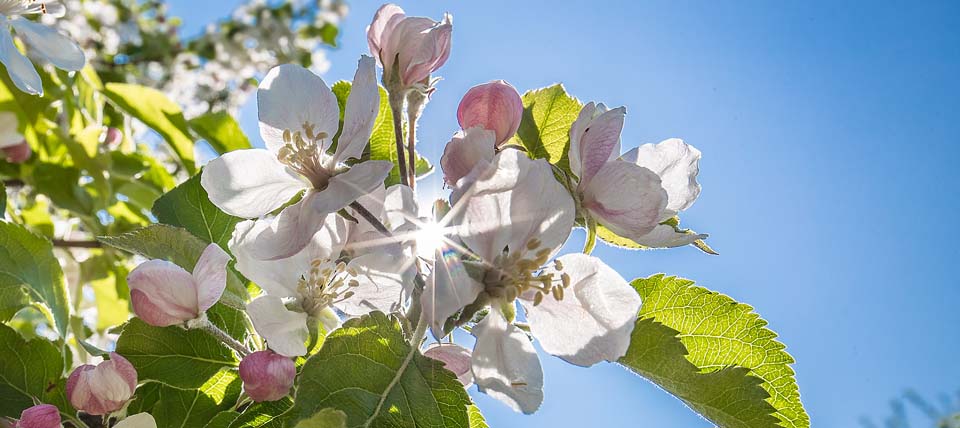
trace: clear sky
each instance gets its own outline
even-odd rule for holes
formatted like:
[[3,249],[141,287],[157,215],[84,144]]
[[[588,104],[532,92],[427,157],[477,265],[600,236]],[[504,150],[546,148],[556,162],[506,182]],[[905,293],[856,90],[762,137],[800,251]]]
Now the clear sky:
[[[603,1],[401,1],[408,13],[439,18],[444,10],[454,14],[454,49],[422,122],[420,150],[436,161],[457,126],[455,111],[460,97],[471,85],[505,78],[522,91],[561,82],[577,97],[629,108],[622,144],[626,148],[680,136],[704,152],[701,167],[702,198],[682,217],[686,225],[711,235],[709,242],[723,255],[712,258],[692,248],[652,252],[623,252],[602,246],[595,252],[629,279],[661,272],[686,277],[753,306],[779,334],[795,359],[801,393],[814,427],[852,427],[862,415],[884,416],[888,401],[909,386],[929,396],[960,389],[960,309],[960,285],[956,278],[960,241],[957,223],[960,199],[954,167],[960,160],[960,2]],[[536,416],[521,416],[481,394],[472,393],[493,427],[641,426],[662,427],[710,427],[658,388],[610,363],[583,370],[544,356],[546,400]],[[341,47],[332,52],[328,82],[352,77],[359,55],[367,52],[364,30],[379,3],[356,0],[342,28]],[[215,16],[227,14],[236,1],[173,0],[173,9],[192,29]],[[244,127],[256,137],[256,112],[248,107],[243,114]],[[573,251],[583,243],[579,231],[568,246]]]

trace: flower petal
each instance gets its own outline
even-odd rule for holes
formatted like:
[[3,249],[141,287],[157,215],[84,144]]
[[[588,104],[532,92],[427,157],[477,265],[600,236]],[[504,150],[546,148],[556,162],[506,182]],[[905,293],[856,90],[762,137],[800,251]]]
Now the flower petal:
[[541,365],[535,349],[524,332],[505,320],[499,310],[494,309],[471,331],[477,338],[472,357],[472,369],[475,381],[481,391],[506,404],[516,411],[521,411],[526,414],[532,414],[538,409],[543,399],[543,374]]
[[127,417],[115,425],[114,428],[157,428],[156,422],[153,416],[148,413],[139,413],[128,417]]
[[315,136],[326,135],[316,141],[321,144],[320,151],[325,151],[338,129],[340,109],[335,96],[322,78],[305,68],[295,64],[285,64],[272,68],[260,84],[258,92],[258,106],[261,135],[270,151],[277,153],[285,144],[283,136],[285,130],[294,133],[301,132],[302,138],[308,141],[307,130]]
[[370,51],[377,59],[380,64],[386,69],[390,69],[395,58],[390,55],[383,55],[383,50],[389,42],[389,38],[397,24],[405,18],[404,10],[395,4],[384,4],[376,12],[372,22],[367,28],[367,38]]
[[334,166],[351,158],[360,158],[369,139],[379,111],[380,103],[380,95],[376,77],[375,62],[372,57],[364,55],[360,60],[346,104],[342,132],[339,138],[337,148],[332,162]]
[[426,357],[443,362],[446,369],[457,375],[458,379],[466,388],[473,384],[473,376],[471,366],[472,354],[470,350],[454,344],[437,344],[427,349],[423,354]]
[[674,138],[666,140],[658,144],[645,144],[624,154],[622,159],[649,169],[660,176],[662,184],[668,195],[669,199],[667,209],[674,212],[686,210],[695,202],[701,191],[701,187],[697,180],[701,152],[693,146],[686,144],[683,140]]
[[354,165],[348,170],[331,178],[326,189],[318,192],[312,203],[313,209],[320,213],[333,213],[347,206],[362,196],[380,187],[393,168],[393,163],[389,161],[381,161],[371,160]]
[[262,216],[278,208],[289,201],[298,193],[307,187],[306,183],[285,166],[279,162],[273,154],[264,149],[250,149],[229,152],[209,162],[202,172],[201,183],[211,201],[224,212],[241,218],[254,218]]
[[127,279],[131,294],[131,303],[137,316],[149,324],[160,327],[178,324],[196,318],[200,315],[197,292],[197,285],[193,276],[182,268],[170,262],[161,260],[150,260],[136,267],[129,275]]
[[406,279],[412,275],[408,275],[414,262],[412,258],[404,257],[399,245],[394,245],[395,251],[380,251],[362,255],[351,260],[348,266],[358,273],[356,280],[359,284],[351,289],[353,296],[337,304],[338,309],[351,316],[361,316],[374,310],[389,313],[400,307],[402,302]]
[[[527,312],[527,317],[532,333],[546,352],[559,357],[572,364],[587,367],[604,360],[614,362],[625,354],[630,342],[630,338],[641,304],[640,296],[618,273],[597,258],[581,254],[571,254],[557,258],[563,265],[563,272],[570,276],[571,282],[560,302],[551,295],[545,296],[539,305],[534,306],[531,302],[520,300]],[[550,268],[547,273],[562,274]]]
[[652,248],[670,248],[679,247],[691,244],[700,239],[705,239],[708,235],[704,234],[688,233],[678,232],[674,226],[660,224],[656,226],[652,231],[640,237],[632,240],[637,243],[644,246]]
[[8,28],[0,24],[0,62],[5,66],[10,77],[16,87],[26,93],[34,95],[43,95],[42,81],[39,74],[29,59],[19,52],[15,44]]
[[287,309],[279,297],[268,295],[264,295],[247,304],[247,312],[256,330],[267,342],[269,348],[279,354],[289,357],[295,357],[304,355],[308,352],[305,343],[309,337],[309,332],[307,326],[307,317],[305,313],[294,312]]
[[447,319],[469,304],[474,302],[483,289],[483,285],[469,276],[463,266],[458,253],[451,251],[446,251],[437,250],[431,275],[427,280],[425,288],[421,296],[421,305],[434,337],[439,340],[445,336],[444,327]]
[[71,71],[80,71],[84,66],[86,61],[84,53],[74,40],[51,27],[25,19],[17,19],[10,22],[17,33],[29,46],[31,54],[35,54],[61,69]]
[[667,202],[667,193],[661,186],[659,177],[648,169],[620,160],[616,160],[606,164],[593,178],[583,192],[583,205],[597,221],[607,227],[618,235],[631,239],[639,239],[653,230],[662,220]]
[[443,171],[445,183],[450,186],[457,186],[459,180],[467,176],[479,165],[483,167],[493,160],[495,153],[496,137],[494,131],[476,127],[462,131],[458,131],[446,145],[441,160],[441,167]]
[[[620,136],[623,127],[626,111],[624,107],[609,110],[601,103],[595,110],[589,112],[586,106],[574,126],[582,126],[582,134],[575,136],[571,134],[571,164],[576,159],[579,164],[579,175],[581,188],[587,185],[596,173],[609,161],[618,157],[620,153]],[[582,122],[586,113],[596,115],[584,125]],[[573,154],[574,149],[578,150],[578,154]]]
[[[310,190],[302,200],[282,210],[277,216],[270,218],[269,226],[258,233],[256,240],[250,247],[251,255],[261,260],[277,260],[289,258],[304,250],[310,243],[316,234],[321,233],[328,223],[329,217],[338,215],[318,211],[313,208],[320,193]],[[328,235],[329,229],[325,236],[338,237],[343,235]]]
[[205,249],[201,255],[194,269],[193,274],[194,279],[198,287],[197,291],[199,308],[199,312],[204,312],[219,301],[226,287],[227,275],[227,265],[231,259],[230,255],[228,254],[215,243],[211,243]]

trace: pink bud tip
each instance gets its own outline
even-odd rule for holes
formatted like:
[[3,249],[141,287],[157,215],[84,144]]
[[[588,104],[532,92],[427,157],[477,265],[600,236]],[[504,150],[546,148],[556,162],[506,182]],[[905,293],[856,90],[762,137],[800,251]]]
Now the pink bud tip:
[[254,402],[276,401],[288,395],[293,385],[296,374],[296,366],[292,360],[272,351],[267,350],[253,353],[245,357],[239,365],[239,372],[246,393]]
[[92,415],[106,415],[121,409],[132,398],[138,382],[136,370],[128,360],[116,353],[110,353],[110,359],[102,362],[98,366],[84,365],[79,367],[73,371],[67,381],[66,389],[67,397],[76,409]]
[[25,142],[12,146],[1,148],[10,163],[16,163],[18,164],[26,162],[32,156],[32,150],[28,143]]
[[123,138],[123,134],[118,128],[108,127],[104,134],[104,143],[107,147],[111,148],[115,147],[122,142]]
[[462,129],[467,129],[478,126],[495,132],[497,146],[506,142],[518,131],[523,113],[523,104],[520,95],[513,86],[502,80],[498,80],[472,87],[464,96],[459,105],[457,116]]
[[41,404],[25,409],[21,414],[20,420],[16,423],[15,428],[61,428],[61,419],[59,409],[55,406],[47,404]]
[[[399,82],[404,89],[423,82],[444,64],[450,55],[452,36],[452,16],[445,14],[443,20],[438,22],[428,18],[407,16],[401,8],[392,4],[385,4],[377,11],[371,24],[367,29],[368,44],[372,55],[376,57],[384,69],[384,82]],[[393,76],[394,71],[399,72],[399,76]]]

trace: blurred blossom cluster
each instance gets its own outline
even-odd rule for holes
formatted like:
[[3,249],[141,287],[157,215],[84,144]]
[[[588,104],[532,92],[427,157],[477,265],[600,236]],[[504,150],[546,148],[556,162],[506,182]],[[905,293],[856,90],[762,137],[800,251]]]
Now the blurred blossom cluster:
[[338,25],[349,9],[342,0],[302,0],[281,2],[261,0],[250,0],[233,11],[228,18],[208,25],[200,35],[180,35],[181,20],[168,15],[165,2],[129,0],[65,0],[68,14],[62,18],[44,17],[45,23],[59,27],[80,44],[91,64],[104,80],[139,84],[160,89],[183,107],[185,115],[190,118],[212,111],[235,112],[256,88],[255,79],[278,63],[296,63],[323,73],[330,66],[321,47],[335,45]]

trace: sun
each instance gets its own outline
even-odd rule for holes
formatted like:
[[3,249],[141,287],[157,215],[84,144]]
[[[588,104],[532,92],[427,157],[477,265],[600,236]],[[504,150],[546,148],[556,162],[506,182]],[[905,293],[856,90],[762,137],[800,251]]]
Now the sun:
[[416,234],[417,251],[419,256],[424,258],[431,259],[434,257],[436,250],[441,249],[446,241],[445,232],[445,228],[440,224],[434,221],[431,221],[420,224]]

